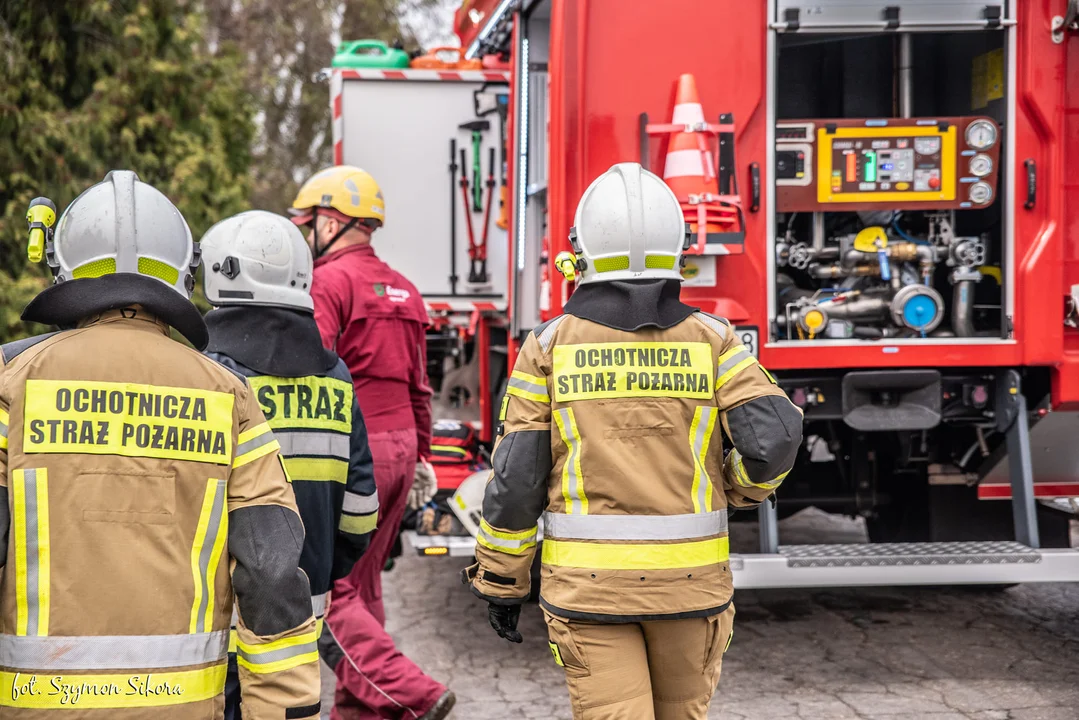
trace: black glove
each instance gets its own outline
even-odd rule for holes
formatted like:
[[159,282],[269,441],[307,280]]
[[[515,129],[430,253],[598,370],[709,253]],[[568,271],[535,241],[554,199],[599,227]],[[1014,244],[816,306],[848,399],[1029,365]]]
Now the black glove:
[[520,617],[520,605],[501,605],[489,602],[489,620],[491,625],[500,637],[514,643],[521,643],[523,638],[516,628]]

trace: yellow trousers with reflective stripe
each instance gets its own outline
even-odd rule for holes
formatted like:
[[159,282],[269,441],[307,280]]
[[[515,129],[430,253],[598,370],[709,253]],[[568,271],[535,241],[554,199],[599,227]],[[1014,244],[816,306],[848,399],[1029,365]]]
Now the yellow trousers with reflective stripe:
[[719,682],[723,656],[732,638],[735,610],[732,603],[723,613],[710,617],[628,623],[604,624],[567,620],[545,613],[553,661],[564,668],[575,720],[706,720],[709,704]]

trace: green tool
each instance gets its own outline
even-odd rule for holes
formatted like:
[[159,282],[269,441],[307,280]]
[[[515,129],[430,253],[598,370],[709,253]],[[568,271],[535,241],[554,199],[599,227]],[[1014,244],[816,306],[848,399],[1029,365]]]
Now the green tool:
[[490,123],[486,120],[474,120],[459,125],[459,129],[471,131],[472,144],[472,168],[473,172],[472,191],[473,212],[482,212],[483,208],[482,200],[481,169],[481,159],[480,154],[481,150],[482,132],[490,129]]

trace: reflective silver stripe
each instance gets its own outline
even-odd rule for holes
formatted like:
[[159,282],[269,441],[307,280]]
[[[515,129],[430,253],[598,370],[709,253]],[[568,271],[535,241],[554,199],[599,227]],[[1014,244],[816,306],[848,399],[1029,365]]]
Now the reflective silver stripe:
[[313,615],[317,618],[325,615],[329,600],[329,592],[328,592],[312,596],[312,603]]
[[[711,480],[701,459],[701,455],[706,452],[711,434],[709,430],[712,420],[712,415],[717,412],[718,408],[707,406],[697,408],[699,419],[692,446],[693,460],[698,469],[699,475],[697,485],[697,507],[704,511],[707,507],[707,493]],[[714,424],[711,428],[714,432]]]
[[281,454],[286,457],[303,456],[332,457],[348,461],[350,457],[350,436],[340,433],[328,432],[274,431],[274,435],[279,441]]
[[568,495],[570,502],[569,512],[573,514],[582,514],[582,505],[580,489],[581,479],[578,474],[576,465],[580,455],[580,439],[577,435],[571,408],[563,408],[556,411],[561,421],[561,428],[564,435],[564,440],[569,446],[569,453],[565,460],[564,472],[568,474]]
[[481,526],[479,530],[479,534],[485,543],[498,548],[502,548],[508,550],[518,550],[536,545],[537,533],[538,528],[534,528],[531,534],[523,539],[515,540],[500,538],[493,535]]
[[548,397],[548,393],[546,385],[540,385],[516,378],[512,377],[508,381],[508,386],[527,392]]
[[728,531],[727,512],[723,511],[664,516],[654,515],[573,515],[545,512],[543,516],[545,538],[594,540],[658,541],[669,540],[682,540],[712,536]]
[[8,427],[6,423],[0,420],[0,437],[8,438]]
[[743,348],[717,367],[716,376],[717,380],[741,362],[747,359],[753,359],[753,355]]
[[250,452],[271,442],[275,439],[275,435],[271,430],[267,429],[267,431],[249,440],[238,445],[234,454],[237,459]]
[[40,637],[0,635],[0,666],[8,668],[24,668],[36,671],[109,670],[181,667],[221,661],[227,657],[229,631],[221,630],[208,633],[150,636],[56,636]]
[[26,572],[27,636],[38,636],[41,607],[39,601],[40,597],[39,590],[40,574],[38,498],[37,485],[37,469],[25,469],[23,472],[24,488],[25,522]]
[[707,314],[701,312],[693,313],[693,317],[694,317],[713,331],[721,338],[725,338],[727,334],[727,325],[726,325],[717,319]]
[[[211,588],[215,579],[208,576],[210,562],[221,524],[221,519],[225,504],[226,492],[226,480],[217,480],[205,538],[199,556],[199,567],[202,590],[195,628],[196,633],[206,632],[205,616],[207,605],[211,596]],[[273,439],[272,433],[268,432],[263,437]]]
[[379,502],[377,490],[371,495],[363,495],[351,492],[345,492],[342,505],[343,512],[354,514],[367,514],[375,512],[379,510]]
[[550,348],[553,336],[558,327],[564,320],[566,316],[562,315],[552,320],[537,339],[543,351],[547,352]]
[[311,653],[317,653],[317,642],[310,642],[267,652],[257,653],[246,652],[243,646],[237,647],[237,654],[250,664],[264,665],[292,658]]

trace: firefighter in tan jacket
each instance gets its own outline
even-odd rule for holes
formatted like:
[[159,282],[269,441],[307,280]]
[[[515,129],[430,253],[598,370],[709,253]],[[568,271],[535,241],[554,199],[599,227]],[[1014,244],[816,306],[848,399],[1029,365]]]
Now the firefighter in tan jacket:
[[28,305],[22,318],[70,329],[4,347],[0,383],[0,677],[0,715],[7,720],[53,717],[174,720],[221,718],[233,597],[239,607],[239,650],[245,717],[274,720],[319,717],[319,669],[309,584],[298,565],[304,533],[273,435],[244,379],[170,338],[170,326],[200,349],[208,342],[205,324],[189,298],[199,254],[181,214],[162,194],[127,171],[115,171],[77,198],[62,217],[47,255],[57,282]]
[[[571,241],[578,256],[579,286],[561,316],[537,328],[525,341],[511,376],[478,535],[477,564],[465,572],[474,593],[489,602],[490,621],[501,637],[520,643],[516,626],[521,604],[530,594],[530,570],[542,521],[541,598],[554,660],[565,668],[575,719],[703,719],[719,679],[722,657],[731,638],[734,613],[727,533],[728,508],[753,508],[773,494],[793,464],[801,443],[802,415],[738,339],[726,321],[695,310],[679,302],[679,263],[689,239],[677,199],[662,181],[633,162],[616,165],[590,185],[578,206]],[[723,436],[734,446],[724,460]]]

